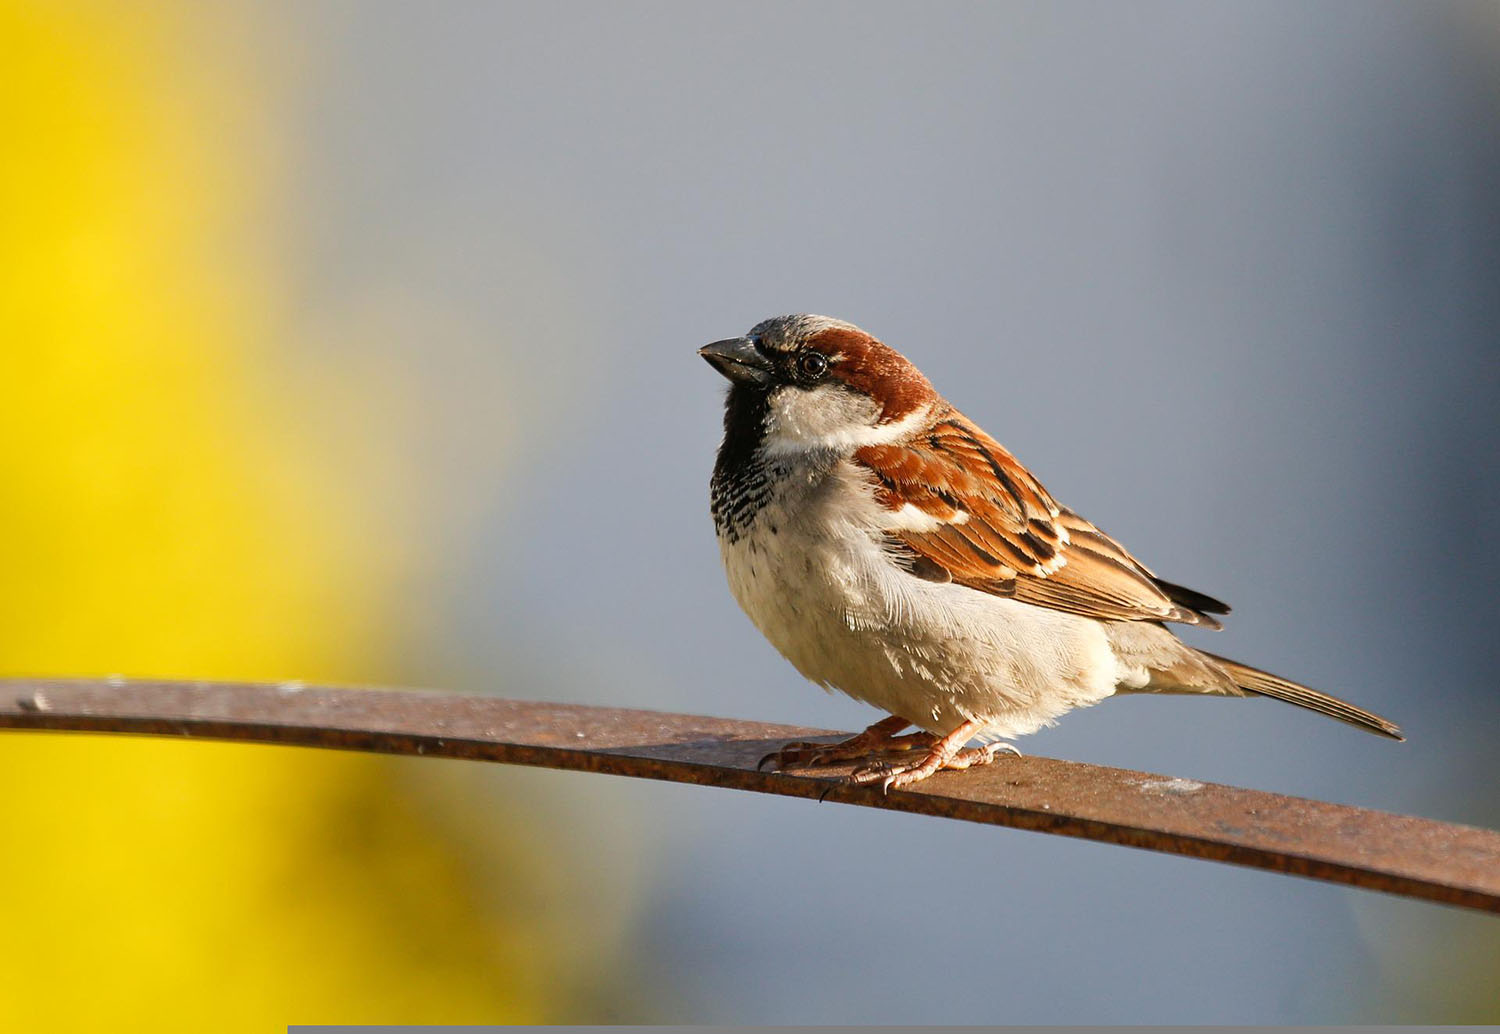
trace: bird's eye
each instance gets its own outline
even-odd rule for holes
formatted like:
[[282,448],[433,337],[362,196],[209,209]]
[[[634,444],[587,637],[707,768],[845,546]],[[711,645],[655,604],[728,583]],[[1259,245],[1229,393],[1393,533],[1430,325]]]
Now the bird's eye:
[[809,380],[815,380],[822,377],[827,371],[829,364],[828,358],[822,353],[815,351],[809,351],[802,354],[798,361],[798,369],[802,376]]

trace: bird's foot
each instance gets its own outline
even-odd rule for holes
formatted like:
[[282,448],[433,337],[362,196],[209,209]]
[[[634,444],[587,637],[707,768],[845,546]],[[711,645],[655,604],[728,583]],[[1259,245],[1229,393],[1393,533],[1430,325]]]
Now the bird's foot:
[[913,750],[932,747],[938,739],[932,733],[918,732],[900,736],[894,735],[911,724],[905,720],[894,716],[876,723],[854,737],[832,744],[807,741],[790,742],[761,758],[757,765],[759,771],[773,761],[777,770],[793,768],[824,766],[850,760],[864,760],[887,754],[899,756]]
[[848,778],[848,782],[858,785],[880,783],[883,793],[909,786],[927,778],[938,771],[949,770],[960,770],[988,764],[999,754],[1008,753],[1020,758],[1021,752],[1011,744],[998,741],[976,747],[963,746],[976,729],[969,727],[976,723],[967,723],[963,727],[935,742],[925,757],[905,764],[891,764],[882,760],[857,768]]

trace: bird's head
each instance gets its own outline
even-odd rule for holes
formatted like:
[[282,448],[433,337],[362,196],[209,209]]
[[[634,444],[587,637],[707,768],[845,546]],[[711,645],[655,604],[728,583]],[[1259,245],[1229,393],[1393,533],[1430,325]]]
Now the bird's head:
[[842,454],[864,446],[892,441],[905,427],[930,410],[939,397],[922,373],[899,353],[856,326],[824,316],[800,314],[772,318],[759,323],[744,336],[715,342],[699,349],[699,354],[731,382],[725,436],[754,433],[769,451],[833,450]]

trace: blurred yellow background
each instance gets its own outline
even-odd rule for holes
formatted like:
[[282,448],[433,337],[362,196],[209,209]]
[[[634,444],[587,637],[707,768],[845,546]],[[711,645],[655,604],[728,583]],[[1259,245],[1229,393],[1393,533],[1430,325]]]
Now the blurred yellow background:
[[[212,51],[193,45],[215,14],[204,5],[42,4],[4,0],[0,4],[0,198],[0,306],[7,342],[0,388],[0,522],[5,588],[0,595],[0,674],[60,673],[391,681],[395,641],[386,607],[414,555],[398,509],[360,471],[402,476],[403,411],[389,382],[341,380],[338,403],[364,413],[361,435],[333,446],[299,426],[299,414],[327,404],[279,322],[287,296],[265,228],[280,197],[272,134],[255,131],[277,115],[277,83],[250,78],[249,49],[270,47],[244,10],[215,28]],[[273,749],[56,736],[6,736],[0,743],[0,882],[8,888],[0,950],[0,1030],[273,1030],[288,1022],[547,1021],[587,978],[589,965],[565,932],[579,918],[567,889],[566,845],[491,801],[468,828],[432,805],[398,763],[374,758]]]

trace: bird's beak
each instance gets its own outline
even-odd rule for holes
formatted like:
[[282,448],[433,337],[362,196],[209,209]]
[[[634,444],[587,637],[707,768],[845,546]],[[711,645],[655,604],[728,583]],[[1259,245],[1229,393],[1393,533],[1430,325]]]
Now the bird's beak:
[[765,385],[771,380],[771,363],[757,350],[750,338],[740,337],[713,342],[699,349],[698,353],[728,379],[734,382],[752,385]]

